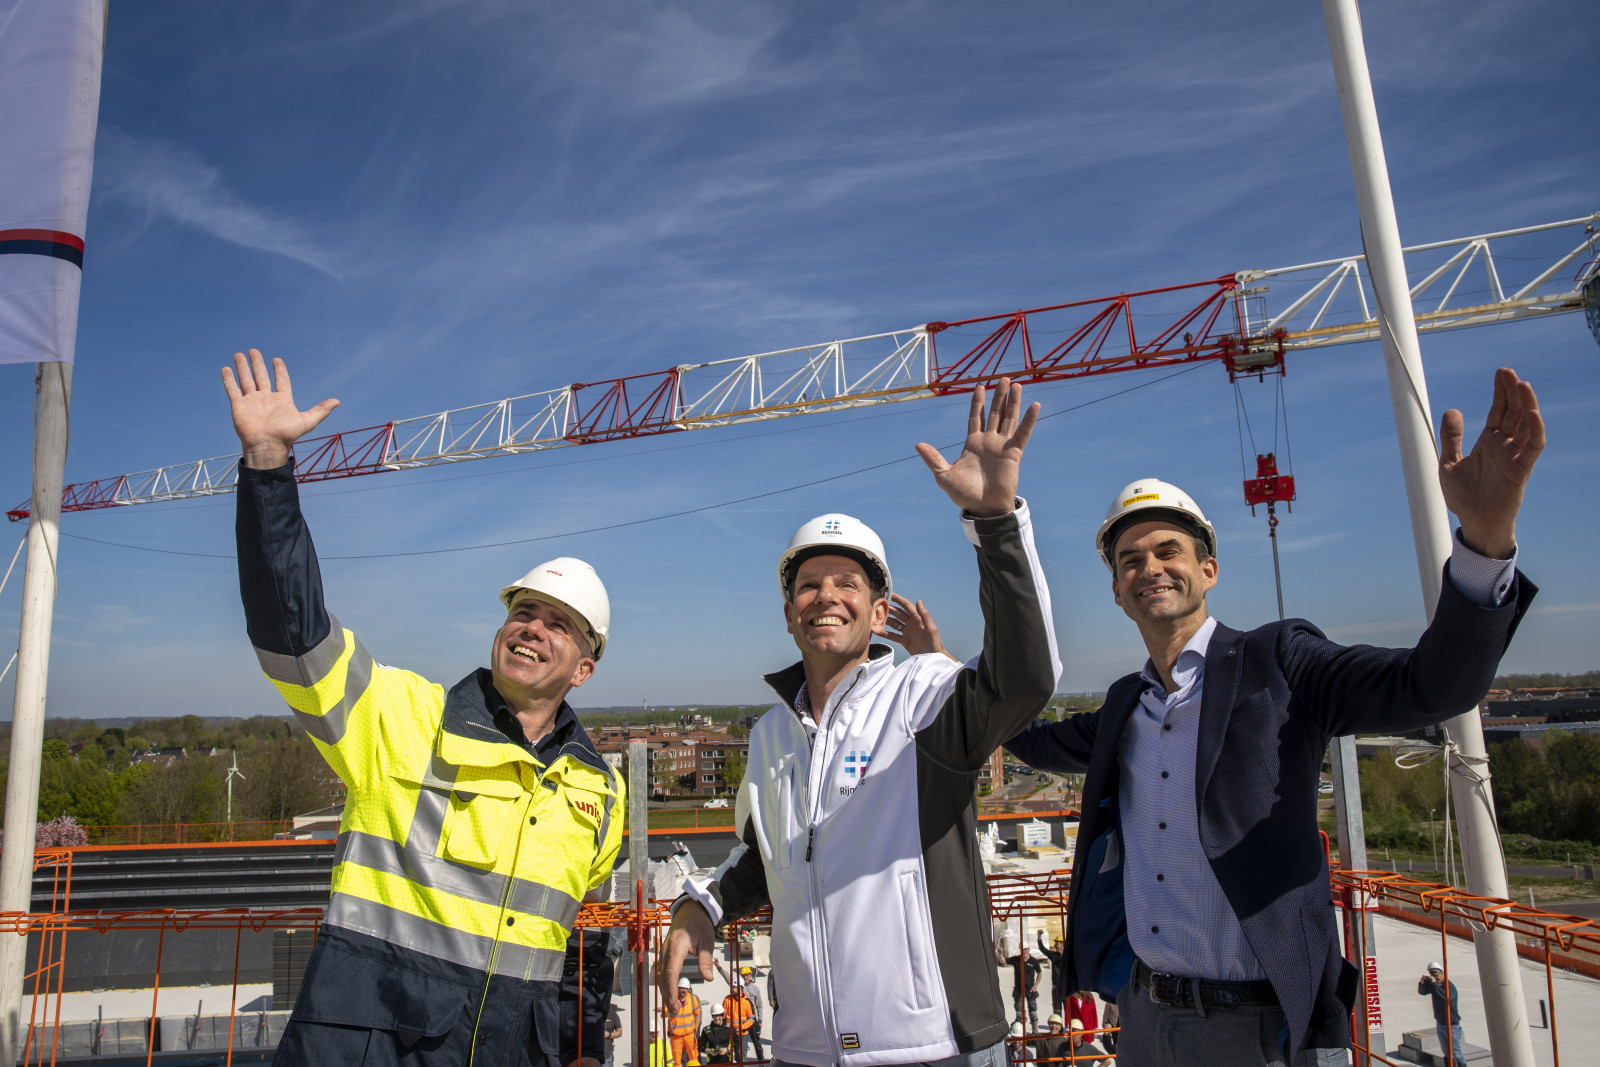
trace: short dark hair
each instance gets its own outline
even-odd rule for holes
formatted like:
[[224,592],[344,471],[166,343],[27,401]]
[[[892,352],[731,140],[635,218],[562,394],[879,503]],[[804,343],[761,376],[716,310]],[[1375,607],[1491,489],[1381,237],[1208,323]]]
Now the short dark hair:
[[825,555],[837,555],[852,559],[861,565],[869,583],[869,589],[873,599],[888,599],[887,583],[881,568],[863,553],[845,546],[821,545],[811,547],[799,552],[789,561],[784,574],[784,586],[786,599],[792,602],[794,579],[803,563],[812,558]]

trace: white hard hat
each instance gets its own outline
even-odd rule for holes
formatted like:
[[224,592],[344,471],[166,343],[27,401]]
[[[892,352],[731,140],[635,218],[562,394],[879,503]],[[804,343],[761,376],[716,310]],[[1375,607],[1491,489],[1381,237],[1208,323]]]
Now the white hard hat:
[[857,519],[841,513],[830,513],[813,518],[796,531],[779,561],[777,571],[783,595],[788,598],[794,571],[804,559],[814,555],[837,554],[859,559],[870,569],[875,569],[887,595],[893,587],[882,541],[872,529]]
[[597,661],[601,658],[608,639],[610,611],[607,591],[593,568],[583,561],[569,557],[561,557],[538,565],[514,583],[503,588],[500,594],[501,601],[509,612],[523,593],[550,604],[567,613],[584,630],[592,649],[592,658]]
[[1015,1037],[1023,1036],[1024,1032],[1024,1027],[1022,1022],[1018,1020],[1011,1025],[1010,1036]]
[[[1216,532],[1201,510],[1184,491],[1169,483],[1154,479],[1145,479],[1128,484],[1114,498],[1096,535],[1096,548],[1105,565],[1115,574],[1115,566],[1112,557],[1115,538],[1125,526],[1137,522],[1170,518],[1187,527],[1192,527],[1196,535],[1204,539],[1212,557],[1218,552]],[[1123,521],[1138,512],[1137,519]]]

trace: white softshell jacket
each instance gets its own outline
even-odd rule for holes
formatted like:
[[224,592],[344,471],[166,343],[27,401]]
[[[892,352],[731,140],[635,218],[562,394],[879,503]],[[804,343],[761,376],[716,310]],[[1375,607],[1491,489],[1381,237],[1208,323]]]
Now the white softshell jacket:
[[804,678],[800,663],[766,678],[782,699],[755,726],[734,818],[743,841],[711,877],[686,881],[685,893],[705,906],[716,924],[743,917],[770,903],[772,910],[772,965],[778,1004],[771,1031],[776,1059],[818,1067],[893,1064],[935,1060],[990,1046],[1005,1036],[1008,1022],[995,978],[986,885],[976,843],[975,794],[980,770],[997,747],[1031,723],[1053,694],[1060,670],[1047,590],[1034,548],[1026,504],[1020,500],[1014,513],[993,519],[962,519],[977,556],[985,631],[983,653],[963,666],[942,655],[915,656],[895,665],[890,647],[875,644],[868,659],[831,694],[813,738],[793,707]]

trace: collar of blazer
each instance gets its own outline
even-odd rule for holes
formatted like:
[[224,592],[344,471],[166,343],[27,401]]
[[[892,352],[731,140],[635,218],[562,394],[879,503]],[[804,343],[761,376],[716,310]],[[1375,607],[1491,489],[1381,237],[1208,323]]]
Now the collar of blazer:
[[[1197,800],[1204,795],[1219,758],[1237,695],[1244,651],[1244,634],[1218,622],[1207,648],[1205,674],[1202,685],[1200,725],[1196,756]],[[1121,735],[1137,707],[1146,684],[1138,673],[1124,676],[1108,690],[1103,720],[1098,729],[1108,733],[1110,743],[1097,743],[1091,764],[1090,775],[1099,774],[1109,787],[1115,777],[1117,756]]]
[[1205,795],[1220,755],[1237,695],[1244,652],[1244,634],[1218,623],[1207,650],[1196,758],[1196,790],[1197,806]]

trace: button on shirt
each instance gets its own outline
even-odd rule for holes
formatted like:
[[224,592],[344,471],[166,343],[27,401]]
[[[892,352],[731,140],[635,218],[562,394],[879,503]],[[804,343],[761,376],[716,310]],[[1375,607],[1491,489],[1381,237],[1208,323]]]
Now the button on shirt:
[[1126,839],[1124,885],[1130,941],[1137,956],[1155,971],[1212,979],[1245,980],[1265,977],[1201,847],[1195,789],[1195,769],[1206,651],[1218,623],[1209,617],[1180,653],[1172,673],[1176,691],[1167,694],[1148,663],[1141,675],[1147,686],[1122,735],[1118,753],[1121,772],[1119,795],[1121,825]]
[[[1153,970],[1182,976],[1224,980],[1258,980],[1266,977],[1204,853],[1199,836],[1195,775],[1206,653],[1217,623],[1209,617],[1180,652],[1172,673],[1175,690],[1167,694],[1148,660],[1140,676],[1147,685],[1121,736],[1118,749],[1120,824],[1125,846],[1124,892],[1130,941],[1135,953]],[[1515,575],[1515,560],[1493,560],[1462,545],[1457,534],[1450,563],[1448,578],[1466,598],[1485,608],[1502,603]]]

